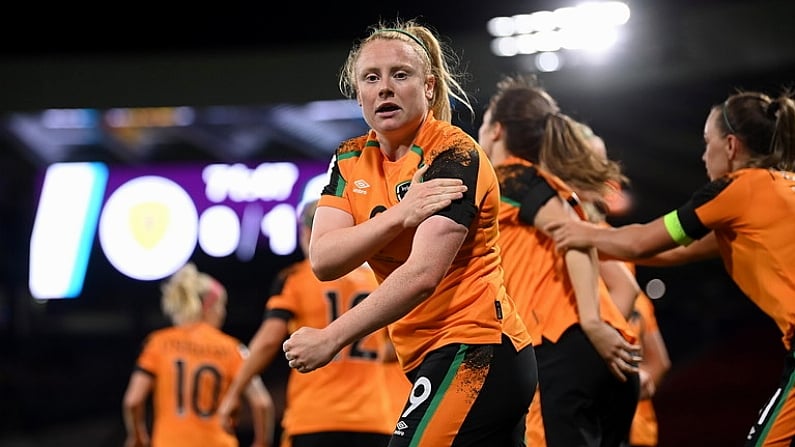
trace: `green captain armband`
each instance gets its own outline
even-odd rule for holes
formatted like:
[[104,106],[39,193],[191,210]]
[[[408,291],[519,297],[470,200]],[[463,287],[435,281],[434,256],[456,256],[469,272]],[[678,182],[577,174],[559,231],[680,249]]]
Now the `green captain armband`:
[[663,219],[664,225],[668,233],[675,242],[680,245],[686,246],[693,242],[693,239],[688,236],[682,227],[676,210],[674,210],[665,215]]

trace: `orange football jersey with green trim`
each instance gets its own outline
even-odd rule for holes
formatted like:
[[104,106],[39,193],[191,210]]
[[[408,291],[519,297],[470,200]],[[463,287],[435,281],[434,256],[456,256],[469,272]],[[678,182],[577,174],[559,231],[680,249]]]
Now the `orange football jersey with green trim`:
[[[461,178],[468,187],[464,197],[438,213],[466,226],[469,231],[448,272],[431,296],[388,328],[402,366],[407,372],[418,366],[426,353],[451,343],[482,344],[500,344],[502,332],[509,336],[517,348],[525,347],[532,341],[505,290],[498,241],[499,186],[492,166],[479,145],[461,129],[447,122],[436,120],[430,113],[421,127],[410,151],[399,160],[391,161],[383,156],[374,132],[343,142],[336,152],[332,163],[329,183],[324,189],[318,206],[334,207],[349,213],[357,225],[397,204],[406,192],[417,169],[426,164],[430,165],[423,180],[444,177]],[[367,261],[381,281],[408,259],[415,229],[407,229]]]
[[[539,345],[544,337],[555,343],[566,329],[579,321],[575,294],[567,273],[562,254],[557,251],[553,240],[534,227],[532,223],[538,210],[551,198],[558,196],[571,205],[581,217],[585,216],[573,191],[559,178],[518,157],[511,157],[495,168],[500,180],[501,199],[500,216],[500,244],[503,249],[502,258],[506,274],[506,286],[530,332],[535,344]],[[610,297],[606,286],[600,277],[599,282],[599,306],[602,319],[621,332],[626,340],[633,342],[637,339],[622,314]]]
[[795,215],[795,173],[757,168],[746,168],[731,173],[706,185],[696,192],[686,204],[665,216],[666,227],[674,240],[683,246],[714,231],[725,268],[744,294],[766,314],[774,320],[781,332],[783,344],[787,350],[792,349],[792,339],[795,334],[795,248],[795,225],[792,220]]

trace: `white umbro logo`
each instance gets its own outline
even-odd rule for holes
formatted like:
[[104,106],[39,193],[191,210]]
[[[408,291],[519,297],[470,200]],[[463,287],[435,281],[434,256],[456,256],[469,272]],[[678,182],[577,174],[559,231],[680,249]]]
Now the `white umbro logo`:
[[408,427],[408,423],[407,425],[403,420],[399,420],[395,429],[392,434],[395,436],[403,437],[405,435],[405,431]]
[[370,186],[365,180],[361,179],[360,179],[353,182],[355,186],[353,190],[353,192],[361,194],[367,194],[367,191],[365,189],[369,188]]

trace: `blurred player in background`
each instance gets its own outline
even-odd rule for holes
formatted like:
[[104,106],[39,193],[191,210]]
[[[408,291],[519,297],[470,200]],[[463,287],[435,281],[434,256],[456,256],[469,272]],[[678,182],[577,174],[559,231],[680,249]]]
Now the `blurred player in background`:
[[[285,411],[282,420],[282,447],[371,447],[386,446],[397,421],[398,416],[387,385],[385,360],[390,360],[393,367],[399,368],[385,329],[379,330],[344,348],[327,367],[305,374],[292,370],[288,378]],[[219,412],[229,427],[233,426],[242,393],[248,381],[269,366],[291,332],[301,326],[324,327],[343,313],[365,299],[377,285],[374,274],[366,264],[337,280],[322,282],[315,277],[307,258],[281,271],[266,305],[265,319],[250,343],[251,354],[230,387]],[[307,253],[317,201],[311,201],[304,206],[300,218],[300,242],[303,253]]]
[[[173,326],[153,331],[147,337],[132,374],[123,399],[123,417],[127,435],[124,447],[193,447],[237,447],[239,443],[235,434],[224,430],[216,413],[221,398],[243,363],[247,350],[238,340],[220,330],[226,315],[227,296],[225,288],[209,275],[198,271],[194,264],[188,263],[163,284],[161,304],[164,313],[172,319]],[[275,422],[273,400],[259,377],[253,377],[241,386],[251,409],[254,437],[251,447],[271,447]],[[146,403],[151,394],[153,401],[153,422],[151,440],[146,419]]]

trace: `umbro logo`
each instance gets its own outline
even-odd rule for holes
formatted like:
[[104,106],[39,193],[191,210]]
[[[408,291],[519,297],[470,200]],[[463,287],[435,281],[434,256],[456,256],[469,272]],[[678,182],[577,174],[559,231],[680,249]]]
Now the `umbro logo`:
[[399,436],[401,437],[405,435],[405,431],[408,427],[408,423],[407,425],[403,420],[399,420],[395,429],[393,432],[394,437],[395,436]]
[[366,189],[370,187],[370,186],[365,180],[361,179],[360,179],[353,182],[354,186],[353,192],[360,194],[367,194],[367,193]]

